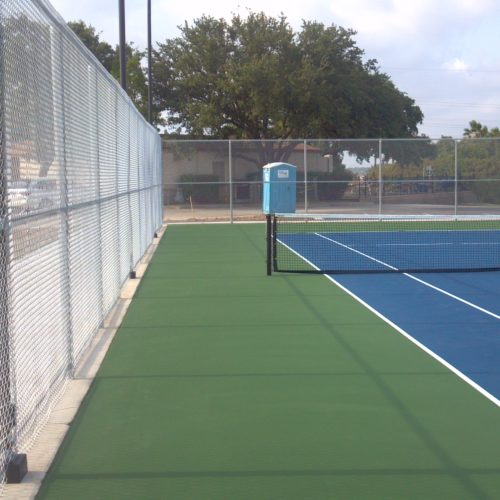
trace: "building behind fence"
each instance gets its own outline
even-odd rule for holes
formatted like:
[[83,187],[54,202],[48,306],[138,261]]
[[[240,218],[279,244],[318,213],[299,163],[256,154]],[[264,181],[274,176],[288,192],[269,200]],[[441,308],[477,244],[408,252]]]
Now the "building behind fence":
[[228,141],[211,141],[169,140],[163,142],[164,185],[165,217],[171,221],[193,218],[220,218],[229,220],[245,218],[257,218],[261,213],[262,186],[261,171],[266,162],[284,161],[297,166],[297,206],[299,211],[332,213],[437,213],[456,214],[500,213],[500,138],[424,139],[346,140]]
[[117,83],[85,48],[60,17],[45,0],[1,0],[0,5],[0,316],[0,483],[5,481],[6,466],[14,454],[27,450],[106,316],[119,296],[119,290],[146,250],[162,222],[161,183],[161,141],[155,130],[147,124]]

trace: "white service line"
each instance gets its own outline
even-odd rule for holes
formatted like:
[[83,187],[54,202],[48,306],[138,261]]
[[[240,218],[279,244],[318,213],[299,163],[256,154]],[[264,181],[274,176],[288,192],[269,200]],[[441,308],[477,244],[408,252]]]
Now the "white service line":
[[484,313],[497,319],[500,319],[500,315],[494,313],[473,303],[466,300],[456,295],[450,293],[442,289],[411,274],[407,273],[402,273],[406,276],[422,284],[443,294],[458,301]]

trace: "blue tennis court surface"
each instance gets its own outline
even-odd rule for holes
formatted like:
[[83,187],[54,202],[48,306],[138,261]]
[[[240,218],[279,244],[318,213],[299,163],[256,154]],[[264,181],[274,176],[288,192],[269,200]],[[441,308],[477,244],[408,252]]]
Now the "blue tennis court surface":
[[340,233],[280,234],[279,243],[316,269],[339,269],[341,274],[330,274],[329,279],[346,290],[442,362],[496,403],[500,404],[500,271],[475,272],[343,274],[342,270],[364,269],[371,271],[419,268],[430,269],[452,267],[493,267],[498,264],[498,252],[500,248],[500,231],[442,232],[426,231],[416,235],[412,233],[391,234],[389,245],[386,235],[377,231],[367,237],[367,233]]

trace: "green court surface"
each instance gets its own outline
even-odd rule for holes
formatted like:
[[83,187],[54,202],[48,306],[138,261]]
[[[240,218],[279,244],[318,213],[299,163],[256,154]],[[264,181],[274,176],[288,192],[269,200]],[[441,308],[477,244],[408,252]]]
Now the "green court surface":
[[321,275],[265,275],[265,230],[262,224],[205,225],[169,226],[119,331],[38,495],[42,499],[423,499],[500,498],[500,409],[458,378]]

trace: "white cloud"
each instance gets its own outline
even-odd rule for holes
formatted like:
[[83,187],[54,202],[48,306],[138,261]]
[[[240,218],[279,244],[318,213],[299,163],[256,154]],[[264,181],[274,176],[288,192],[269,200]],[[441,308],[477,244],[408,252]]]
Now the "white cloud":
[[379,0],[371,2],[364,0],[352,0],[348,2],[330,1],[330,10],[340,24],[352,27],[365,37],[375,36],[374,43],[392,40],[404,34],[414,34],[418,31],[427,10],[431,2],[427,0],[409,2],[404,0]]
[[474,29],[477,22],[490,16],[500,14],[500,2],[492,0],[418,0],[351,0],[347,2],[339,2],[335,0],[329,0],[329,10],[340,25],[356,29],[359,34],[359,38],[366,45],[382,48],[390,48],[396,45],[397,50],[411,46],[418,46],[425,50],[432,50],[449,43],[452,38],[463,35],[467,36],[467,32]]
[[468,70],[468,65],[463,60],[458,58],[454,58],[453,60],[445,62],[443,66],[445,69],[453,71],[460,71],[464,72]]
[[495,10],[497,6],[494,0],[458,0],[456,3],[462,10],[470,15],[474,15],[479,16]]

